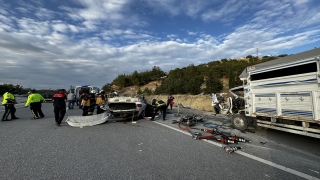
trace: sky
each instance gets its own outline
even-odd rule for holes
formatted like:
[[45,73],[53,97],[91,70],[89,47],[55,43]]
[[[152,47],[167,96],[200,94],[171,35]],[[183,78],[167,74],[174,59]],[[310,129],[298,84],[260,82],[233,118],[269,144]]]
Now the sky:
[[0,0],[0,84],[7,84],[20,85],[25,88],[42,89],[57,89],[86,84],[100,87],[111,82],[118,76],[122,74],[131,75],[134,71],[141,72],[150,71],[155,65],[165,72],[191,65],[197,65],[228,58],[239,58],[251,55],[262,57],[268,55],[294,54],[320,47],[320,0],[168,0]]

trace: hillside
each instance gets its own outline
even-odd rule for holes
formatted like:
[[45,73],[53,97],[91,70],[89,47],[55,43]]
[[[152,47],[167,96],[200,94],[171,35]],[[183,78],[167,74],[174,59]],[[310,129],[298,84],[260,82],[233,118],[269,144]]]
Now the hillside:
[[[210,96],[206,94],[194,95],[173,94],[175,98],[174,102],[175,102],[174,106],[176,109],[180,103],[180,108],[189,107],[190,107],[190,109],[200,110],[209,112],[213,112],[213,107],[212,109],[211,103],[212,101]],[[137,91],[138,91],[138,87],[134,86],[130,86],[125,88],[121,90],[116,91],[120,94],[136,95]],[[161,99],[165,101],[167,100],[167,95],[145,95],[145,98],[149,104],[153,98],[157,99]],[[161,82],[159,81],[153,81],[141,87],[140,87],[142,91],[146,88],[153,90],[156,88],[156,85],[160,86]],[[224,88],[223,92],[228,92],[228,83],[228,79],[224,78],[226,79],[221,79],[223,82],[225,88]],[[202,86],[203,89],[206,86]],[[113,88],[117,89],[116,87]]]
[[[125,94],[134,95],[136,94],[139,88],[139,87],[135,86],[132,86],[126,87],[120,90],[115,86],[113,86],[113,89],[117,92],[121,94]],[[145,85],[141,86],[140,88],[142,91],[146,88],[150,89],[150,90],[154,91],[157,85],[159,86],[161,85],[161,81],[152,81]],[[227,93],[229,89],[229,87],[228,83],[229,79],[227,78],[221,78],[221,80],[223,83],[223,88],[222,92]],[[206,88],[205,83],[201,86],[202,89]]]

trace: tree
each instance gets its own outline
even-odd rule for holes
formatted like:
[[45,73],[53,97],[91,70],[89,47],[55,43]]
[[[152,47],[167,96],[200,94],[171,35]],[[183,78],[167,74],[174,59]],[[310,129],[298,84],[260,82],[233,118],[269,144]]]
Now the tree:
[[136,71],[134,71],[131,76],[130,79],[131,83],[137,86],[143,85],[142,84],[142,83],[140,79],[141,79],[140,74]]
[[231,67],[229,70],[229,89],[230,89],[236,86],[235,78],[233,69]]
[[206,87],[204,93],[208,94],[211,93],[217,93],[221,92],[222,88],[223,90],[223,85],[222,81],[218,78],[213,75],[215,74],[209,74],[208,78],[206,82]]
[[112,92],[113,92],[112,84],[109,83],[105,84],[102,88],[102,90],[106,91],[104,92],[108,94]]
[[139,86],[139,88],[137,92],[138,95],[142,95],[143,93],[143,92]]
[[150,95],[152,94],[152,90],[147,87],[146,87],[143,92],[143,94]]

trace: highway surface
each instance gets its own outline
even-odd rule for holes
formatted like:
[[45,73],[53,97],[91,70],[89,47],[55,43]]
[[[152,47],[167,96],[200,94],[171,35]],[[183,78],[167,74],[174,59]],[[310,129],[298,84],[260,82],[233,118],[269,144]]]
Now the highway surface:
[[[32,115],[29,108],[24,108],[25,99],[18,98],[17,111],[16,115],[21,119],[5,122],[0,122],[0,179],[129,179],[160,179],[181,179],[185,180],[198,179],[288,179],[320,179],[320,140],[283,132],[259,129],[254,133],[242,134],[253,143],[241,143],[242,149],[230,154],[224,151],[220,142],[205,140],[194,140],[188,132],[180,130],[176,124],[170,124],[174,117],[169,114],[166,122],[159,119],[153,122],[143,119],[133,123],[127,120],[110,119],[108,123],[89,127],[78,128],[69,126],[65,121],[60,128],[55,125],[54,120],[53,107],[51,103],[43,103],[43,111],[46,117],[42,119],[31,120]],[[75,108],[66,112],[65,120],[68,116],[81,115],[82,111]],[[4,107],[0,107],[0,115],[2,116]]]

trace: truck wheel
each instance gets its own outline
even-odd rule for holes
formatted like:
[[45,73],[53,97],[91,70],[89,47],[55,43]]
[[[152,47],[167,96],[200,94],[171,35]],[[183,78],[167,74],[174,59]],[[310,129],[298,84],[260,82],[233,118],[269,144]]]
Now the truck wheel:
[[231,120],[232,126],[236,129],[240,130],[244,130],[246,129],[248,125],[248,120],[245,118],[246,117],[240,114],[236,114],[232,116]]

